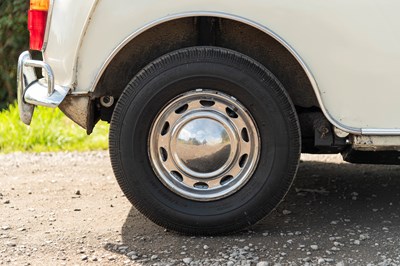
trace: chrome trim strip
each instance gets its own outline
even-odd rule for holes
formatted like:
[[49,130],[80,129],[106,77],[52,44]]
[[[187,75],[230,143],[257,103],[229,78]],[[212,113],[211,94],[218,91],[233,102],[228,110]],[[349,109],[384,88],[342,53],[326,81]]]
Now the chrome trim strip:
[[242,17],[222,12],[216,12],[200,11],[198,12],[190,12],[174,14],[158,19],[147,24],[130,35],[115,48],[100,68],[89,91],[93,92],[106,68],[118,52],[129,42],[143,32],[155,26],[165,22],[186,17],[203,16],[211,16],[229,19],[244,23],[257,29],[271,36],[288,50],[296,59],[302,67],[310,81],[324,115],[332,125],[346,132],[358,135],[400,135],[400,129],[365,129],[348,126],[340,122],[333,117],[325,107],[323,103],[320,90],[317,82],[308,66],[298,53],[297,53],[293,47],[277,34],[270,29],[258,23]]
[[90,92],[80,91],[71,91],[70,94],[72,96],[90,96]]
[[400,135],[400,129],[394,129],[396,128],[390,129],[384,129],[372,128],[368,128],[366,129],[362,129],[362,135],[367,135],[384,136],[396,136]]
[[47,12],[46,27],[45,32],[43,45],[42,48],[42,52],[45,52],[47,46],[49,34],[49,32],[51,24],[51,18],[52,18],[54,2],[56,0],[50,0],[49,5],[48,14]]

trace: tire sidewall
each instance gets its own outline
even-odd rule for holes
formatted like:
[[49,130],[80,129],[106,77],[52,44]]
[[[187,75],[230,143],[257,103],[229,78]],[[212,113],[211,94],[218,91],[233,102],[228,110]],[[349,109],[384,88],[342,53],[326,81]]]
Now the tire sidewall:
[[[190,231],[190,228],[201,227],[220,231],[231,226],[241,227],[256,222],[272,210],[281,200],[291,183],[297,167],[300,147],[299,143],[293,140],[293,134],[299,138],[298,125],[292,120],[294,109],[282,86],[269,71],[253,60],[235,52],[222,50],[222,55],[211,57],[206,55],[189,53],[182,51],[162,57],[139,73],[131,82],[118,103],[111,127],[117,137],[116,145],[110,145],[110,154],[118,154],[117,168],[121,170],[116,173],[117,179],[126,195],[139,210],[156,223],[174,229],[178,228]],[[215,90],[234,97],[249,111],[258,128],[261,146],[259,161],[253,175],[241,189],[228,197],[208,202],[193,201],[175,194],[164,185],[153,171],[148,154],[149,141],[148,137],[153,123],[162,108],[177,96],[196,89]]]

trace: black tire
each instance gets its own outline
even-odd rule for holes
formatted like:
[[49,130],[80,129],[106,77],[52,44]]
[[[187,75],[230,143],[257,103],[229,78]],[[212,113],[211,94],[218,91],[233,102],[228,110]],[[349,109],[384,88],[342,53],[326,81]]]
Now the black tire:
[[[213,47],[192,47],[169,53],[152,62],[137,74],[127,86],[118,101],[112,117],[109,141],[111,162],[117,180],[125,195],[136,208],[153,222],[168,229],[184,233],[205,235],[227,233],[242,229],[257,222],[273,210],[283,198],[292,183],[298,167],[300,152],[300,135],[298,119],[293,105],[282,85],[269,70],[254,60],[242,54],[228,49]],[[154,121],[159,114],[171,101],[180,95],[194,92],[200,88],[219,92],[236,98],[250,114],[258,128],[260,147],[257,163],[251,176],[239,189],[226,196],[205,201],[193,199],[180,195],[168,188],[155,172],[149,153],[149,137]]]

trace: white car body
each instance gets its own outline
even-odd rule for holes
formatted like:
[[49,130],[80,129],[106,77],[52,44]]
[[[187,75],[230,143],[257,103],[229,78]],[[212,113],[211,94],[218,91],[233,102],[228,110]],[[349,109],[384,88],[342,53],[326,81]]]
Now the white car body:
[[213,16],[236,20],[257,28],[271,35],[285,45],[302,65],[309,77],[325,115],[333,125],[347,132],[358,134],[375,135],[400,135],[400,121],[395,114],[400,112],[399,97],[400,79],[396,78],[400,65],[400,51],[397,46],[400,41],[400,20],[397,13],[400,7],[400,3],[393,1],[379,2],[367,0],[323,2],[319,1],[264,1],[184,1],[148,1],[144,2],[99,0],[81,1],[64,0],[54,2],[50,28],[44,56],[45,61],[54,69],[55,83],[72,88],[72,93],[80,94],[94,91],[97,83],[106,66],[124,45],[142,32],[163,22],[183,17],[198,16]]

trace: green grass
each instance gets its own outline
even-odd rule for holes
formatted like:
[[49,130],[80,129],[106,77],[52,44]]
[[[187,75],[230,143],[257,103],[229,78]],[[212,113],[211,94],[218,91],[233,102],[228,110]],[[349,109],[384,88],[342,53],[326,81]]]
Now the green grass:
[[35,107],[34,115],[30,127],[24,124],[19,120],[18,106],[14,103],[6,110],[0,112],[0,153],[7,153],[19,151],[30,152],[61,151],[76,151],[103,150],[108,148],[108,135],[109,127],[107,123],[103,122],[99,122],[90,136],[87,136],[86,131],[77,125],[68,118],[58,109]]

